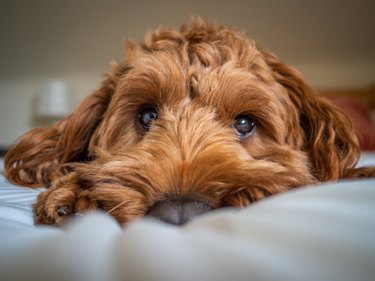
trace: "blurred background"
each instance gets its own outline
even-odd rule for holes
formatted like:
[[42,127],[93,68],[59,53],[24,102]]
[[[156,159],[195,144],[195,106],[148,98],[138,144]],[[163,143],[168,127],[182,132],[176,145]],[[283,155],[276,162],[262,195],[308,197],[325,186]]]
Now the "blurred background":
[[[296,67],[313,87],[320,90],[342,89],[356,93],[362,89],[366,89],[375,83],[375,0],[317,0],[313,1],[291,0],[246,0],[217,1],[211,0],[165,1],[147,0],[128,1],[110,0],[103,1],[89,0],[41,1],[0,0],[0,147],[7,147],[19,136],[34,126],[48,123],[68,113],[87,95],[97,88],[101,80],[101,75],[109,69],[111,60],[122,60],[124,56],[122,47],[125,37],[140,41],[147,31],[161,25],[177,27],[182,23],[187,23],[193,14],[221,24],[235,26],[257,41],[262,46],[274,52],[284,61]],[[375,95],[370,91],[367,95]]]

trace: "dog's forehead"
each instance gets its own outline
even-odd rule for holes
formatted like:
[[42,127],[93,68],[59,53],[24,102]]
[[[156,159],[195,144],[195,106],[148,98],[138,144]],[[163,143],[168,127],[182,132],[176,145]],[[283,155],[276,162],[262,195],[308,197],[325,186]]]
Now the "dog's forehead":
[[[209,74],[213,88],[214,78],[221,79],[224,74],[230,71],[222,72],[218,71],[223,68],[234,68],[250,69],[251,65],[264,64],[261,53],[255,43],[241,32],[231,28],[204,23],[205,22],[194,21],[188,26],[183,26],[179,32],[169,28],[162,28],[154,31],[147,34],[143,43],[139,44],[128,42],[126,46],[126,50],[128,61],[132,66],[134,74],[140,76],[142,75],[151,78],[152,82],[159,82],[161,87],[166,78],[160,76],[168,77],[168,82],[173,85],[173,83],[186,84],[188,89],[196,90],[197,82],[203,81]],[[189,92],[190,95],[198,94]]]
[[120,84],[123,93],[139,98],[143,95],[144,103],[157,105],[164,104],[173,105],[179,103],[187,98],[203,104],[202,105],[223,103],[234,102],[245,97],[258,100],[263,97],[269,99],[270,91],[265,87],[269,87],[270,83],[263,83],[256,72],[252,70],[253,66],[257,63],[255,59],[251,62],[245,65],[236,57],[229,59],[221,60],[218,58],[210,64],[206,64],[191,58],[191,54],[184,48],[172,48],[169,49],[143,53],[131,61],[131,67],[128,73],[123,78]]

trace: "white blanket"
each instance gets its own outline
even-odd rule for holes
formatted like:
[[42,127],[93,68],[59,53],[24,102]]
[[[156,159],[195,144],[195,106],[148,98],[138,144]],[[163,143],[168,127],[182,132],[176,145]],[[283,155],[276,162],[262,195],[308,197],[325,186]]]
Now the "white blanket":
[[132,280],[267,280],[338,280],[342,281],[375,280],[375,179],[348,181],[292,191],[269,198],[242,210],[229,209],[212,212],[182,227],[171,226],[151,219],[145,219],[131,223],[122,229],[111,217],[101,213],[93,213],[72,222],[62,229],[51,227],[35,227],[32,223],[31,206],[40,190],[15,188],[0,178],[0,280],[55,280],[87,280],[91,281]]

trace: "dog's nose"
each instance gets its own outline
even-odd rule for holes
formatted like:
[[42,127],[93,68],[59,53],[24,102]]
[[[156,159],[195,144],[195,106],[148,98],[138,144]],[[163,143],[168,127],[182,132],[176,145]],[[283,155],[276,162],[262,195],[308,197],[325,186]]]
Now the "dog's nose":
[[185,200],[181,201],[177,200],[171,200],[167,199],[167,200],[156,202],[150,209],[147,215],[160,219],[168,223],[176,225],[181,225],[186,223],[192,220],[198,216],[210,211],[212,208],[209,204],[203,201],[197,200]]

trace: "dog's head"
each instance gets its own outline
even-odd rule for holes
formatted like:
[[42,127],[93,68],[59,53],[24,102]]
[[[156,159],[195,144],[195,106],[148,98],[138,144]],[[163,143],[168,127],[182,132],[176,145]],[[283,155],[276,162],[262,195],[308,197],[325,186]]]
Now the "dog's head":
[[[346,170],[353,167],[358,160],[359,152],[356,138],[348,118],[328,102],[315,94],[296,71],[283,63],[273,54],[260,48],[241,33],[232,29],[208,24],[200,20],[195,20],[188,26],[183,26],[178,32],[167,28],[148,34],[142,44],[127,42],[126,47],[127,57],[124,62],[113,65],[100,89],[88,96],[72,114],[52,127],[33,130],[21,138],[5,157],[8,176],[15,183],[31,186],[49,185],[56,177],[68,171],[61,165],[79,162],[90,162],[82,178],[106,177],[108,183],[118,188],[130,188],[136,191],[144,212],[153,206],[158,210],[159,202],[181,198],[195,202],[201,210],[227,206],[242,206],[274,193],[319,181],[335,180],[345,175]],[[94,166],[100,170],[91,171]]]

